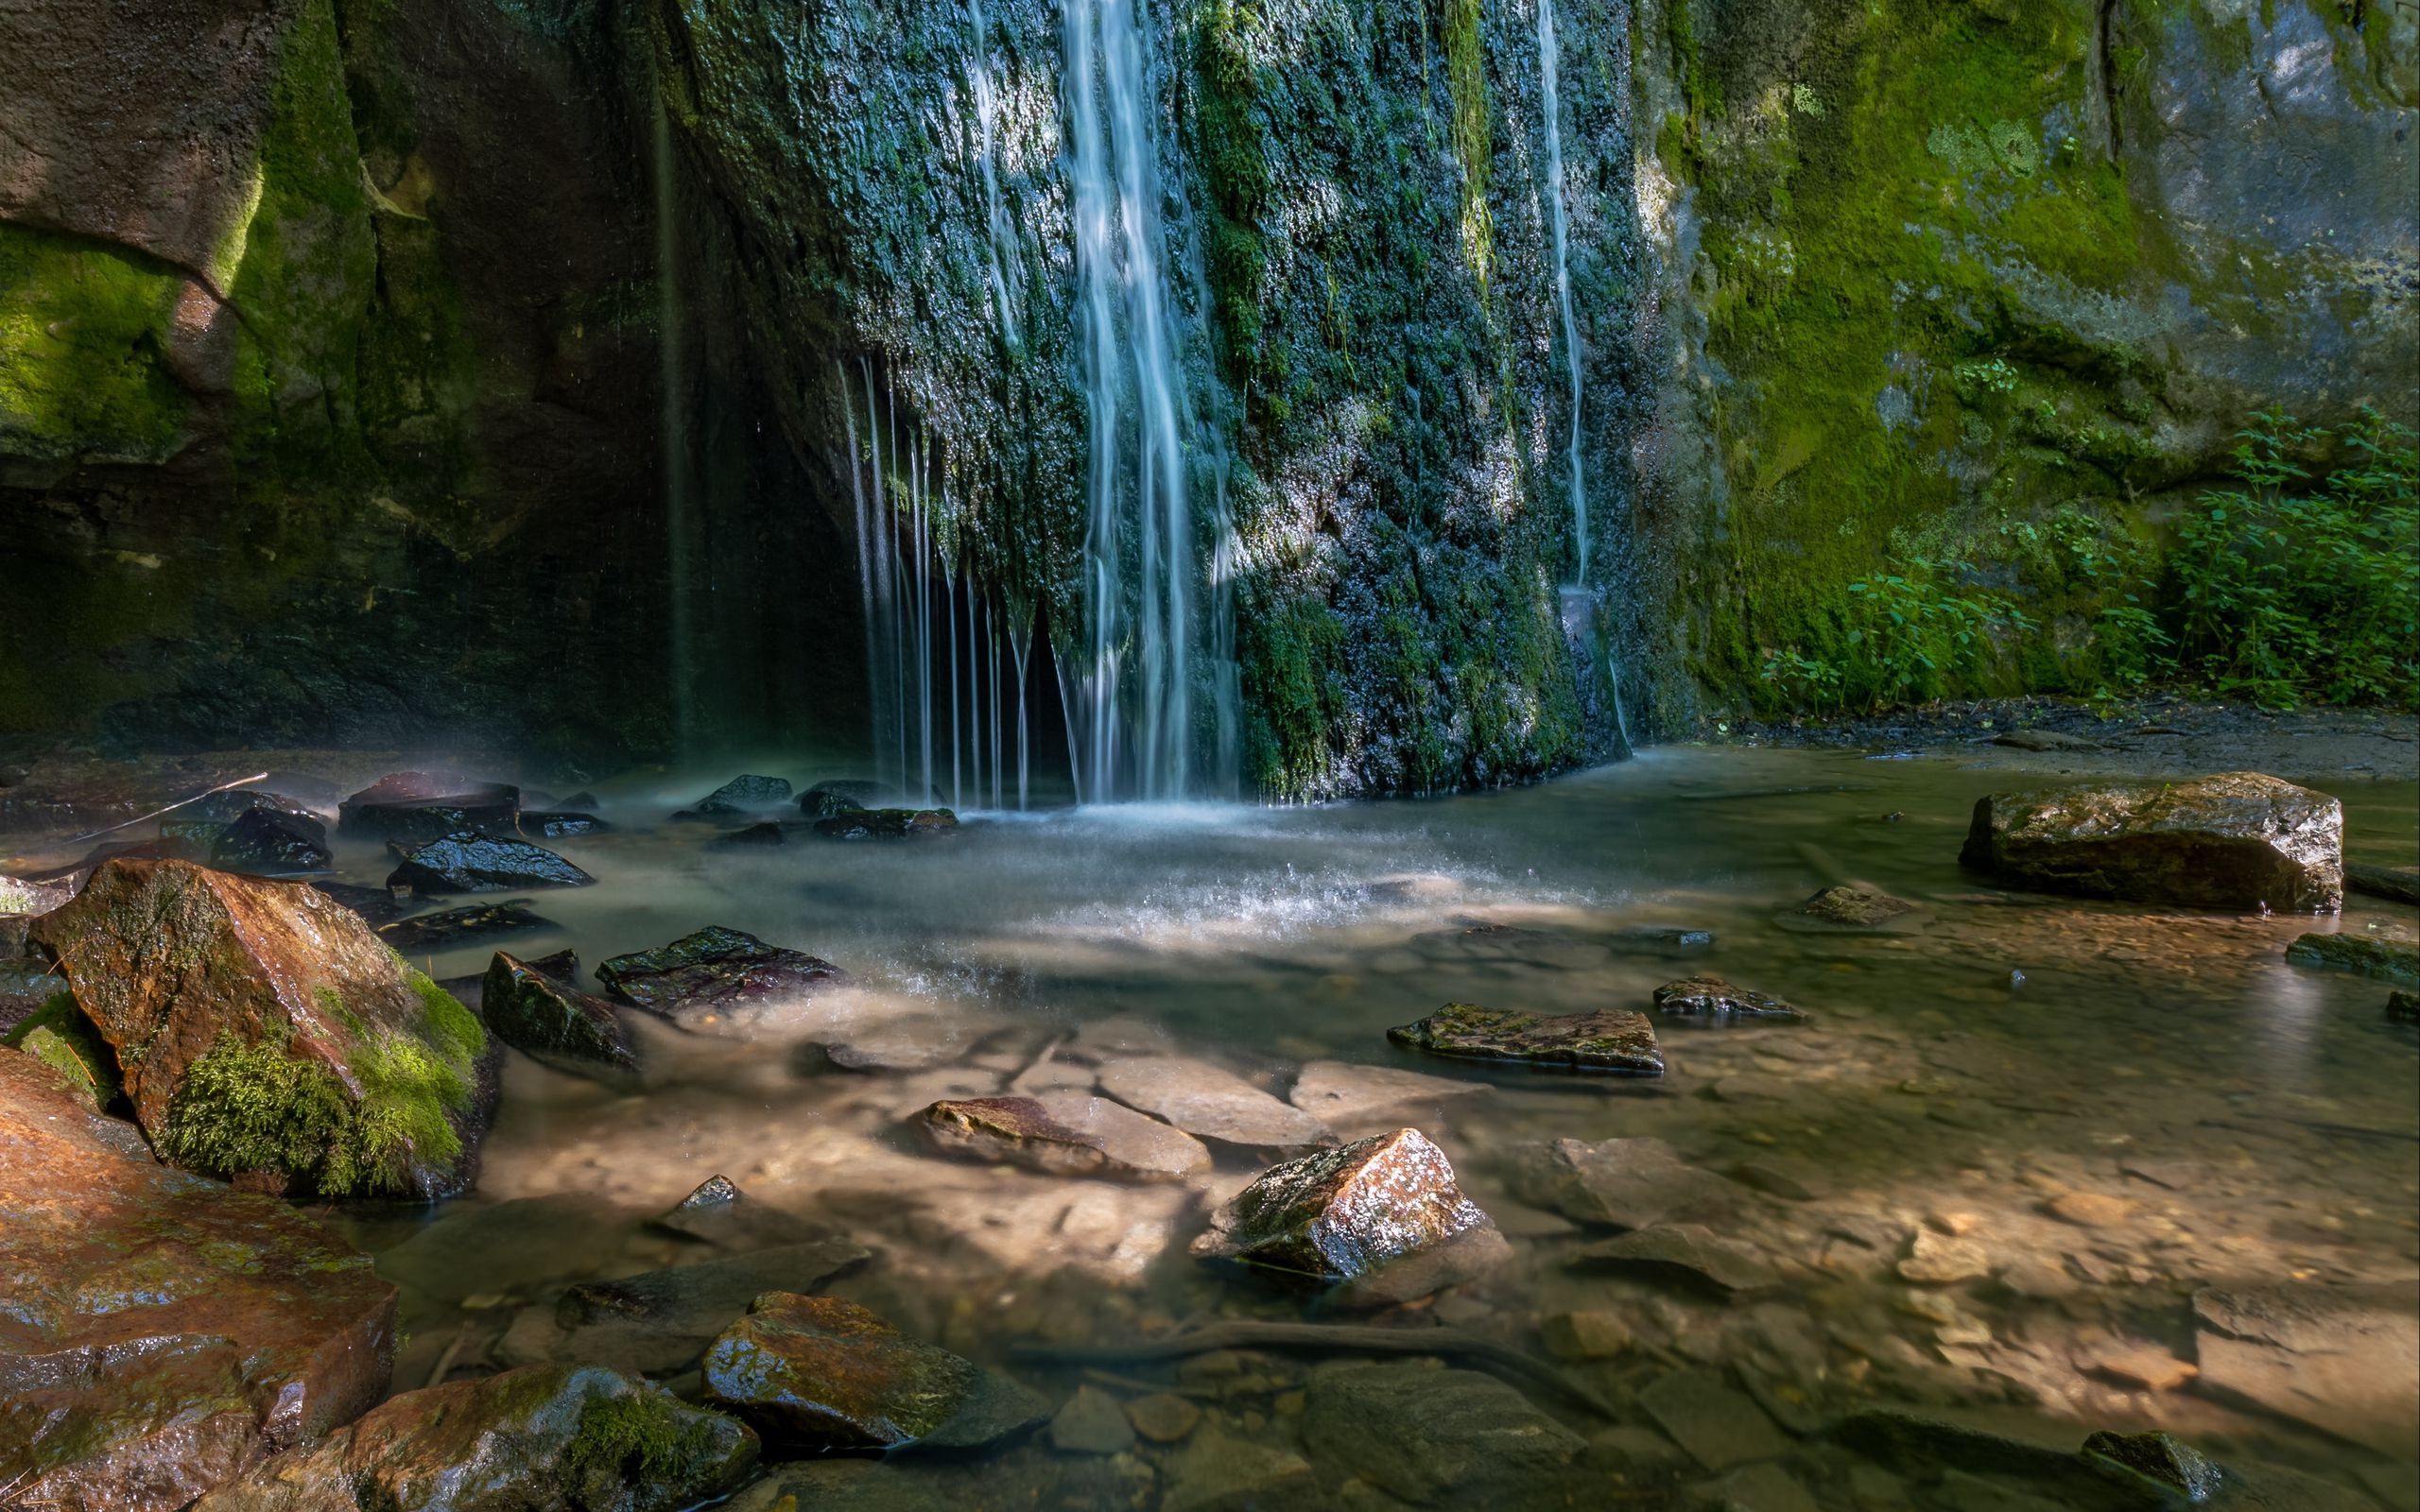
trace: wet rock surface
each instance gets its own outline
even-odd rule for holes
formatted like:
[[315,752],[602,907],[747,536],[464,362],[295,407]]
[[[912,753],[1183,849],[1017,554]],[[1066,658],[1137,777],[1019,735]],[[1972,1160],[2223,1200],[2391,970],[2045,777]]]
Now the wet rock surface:
[[2066,790],[2030,790],[1991,795],[1978,801],[1961,864],[2015,885],[2086,896],[2219,908],[2334,912],[2343,901],[2342,807],[2336,799],[2256,772],[2238,772],[2176,782],[2100,782]]
[[1748,1021],[1803,1022],[1807,1016],[1803,1010],[1763,992],[1735,985],[1720,977],[1701,975],[1668,983],[1656,988],[1652,998],[1657,1011],[1669,1015],[1700,1018],[1717,1022]]
[[345,799],[339,808],[338,827],[344,833],[378,839],[425,841],[462,832],[511,832],[519,810],[519,789],[507,784],[481,782],[447,773],[407,771],[391,774]]
[[80,1099],[96,1112],[107,1111],[124,1091],[114,1051],[76,1006],[62,981],[59,991],[32,1014],[0,1035],[0,1048],[21,1051],[62,1074]]
[[610,832],[614,826],[593,814],[574,809],[524,811],[516,817],[515,832],[521,835],[542,839],[555,839],[592,835]]
[[1580,1224],[1639,1229],[1675,1216],[1719,1212],[1730,1196],[1723,1180],[1685,1161],[1668,1143],[1649,1136],[1594,1143],[1564,1139],[1517,1146],[1512,1153],[1510,1186],[1524,1201],[1557,1211]]
[[1923,916],[1914,904],[1872,888],[1848,885],[1836,885],[1824,887],[1780,919],[1784,927],[1805,930],[1834,930],[1864,931],[1921,927]]
[[278,875],[327,870],[334,865],[334,857],[327,845],[325,825],[316,816],[265,805],[249,809],[227,825],[209,851],[213,864],[232,870]]
[[532,843],[459,830],[413,847],[387,880],[389,887],[406,886],[419,893],[431,895],[590,885],[596,879],[565,858]]
[[600,1068],[635,1074],[644,1064],[639,1044],[613,1005],[506,953],[497,952],[485,977],[480,1012],[489,1028],[503,1043],[549,1060],[578,1068]]
[[529,1315],[508,1340],[516,1364],[546,1360],[603,1363],[658,1376],[695,1367],[706,1348],[765,1294],[810,1291],[868,1260],[870,1251],[847,1239],[826,1234],[817,1238],[685,1263],[607,1281],[583,1282],[567,1289],[556,1302],[550,1318]]
[[1565,1484],[1571,1468],[1586,1442],[1501,1381],[1476,1372],[1406,1362],[1337,1369],[1314,1376],[1302,1420],[1303,1442],[1322,1469],[1351,1474],[1398,1499],[1422,1506],[1509,1509],[1559,1504],[1558,1491],[1583,1495],[1580,1483]]
[[938,1101],[918,1117],[926,1135],[942,1151],[964,1158],[1017,1164],[1050,1174],[1150,1180],[1178,1179],[1206,1171],[1212,1162],[1208,1149],[1186,1133],[1112,1101],[1073,1090],[1028,1096]]
[[1407,1128],[1281,1164],[1263,1173],[1213,1214],[1210,1228],[1192,1243],[1193,1253],[1331,1280],[1357,1280],[1471,1230],[1494,1229],[1486,1213],[1462,1194],[1447,1157],[1419,1130]]
[[1540,1067],[1637,1075],[1662,1075],[1664,1064],[1652,1029],[1644,1015],[1632,1010],[1613,1008],[1556,1017],[1455,1003],[1423,1020],[1387,1031],[1392,1041],[1435,1055],[1460,1058],[1519,1062]]
[[745,932],[711,925],[657,949],[610,957],[596,967],[596,980],[614,998],[661,1015],[671,1016],[757,1000],[805,994],[847,981],[846,973],[834,964],[801,952],[769,944]]
[[846,810],[814,820],[811,833],[823,839],[844,841],[928,839],[947,834],[959,828],[955,812],[945,809],[883,808]]
[[717,1175],[701,1183],[674,1207],[648,1221],[652,1228],[730,1251],[742,1252],[821,1242],[836,1237],[828,1228],[750,1195],[725,1177]]
[[860,811],[875,806],[882,792],[879,783],[859,780],[837,780],[818,782],[801,795],[799,805],[802,813],[809,818],[821,818]]
[[683,1403],[659,1387],[594,1366],[537,1366],[403,1393],[310,1448],[270,1460],[204,1497],[195,1512],[672,1512],[711,1500],[739,1484],[757,1460],[756,1437],[736,1420]]
[[2405,904],[2420,904],[2420,871],[2347,861],[2343,867],[2347,887],[2354,891]]
[[1772,1265],[1747,1246],[1726,1239],[1703,1225],[1661,1222],[1578,1250],[1574,1258],[1582,1263],[1651,1274],[1673,1275],[1707,1283],[1725,1291],[1754,1291],[1775,1284],[1779,1279]]
[[1197,1137],[1248,1148],[1284,1151],[1334,1144],[1336,1136],[1311,1115],[1273,1096],[1214,1063],[1189,1057],[1111,1057],[1098,1069],[1098,1085],[1112,1097]]
[[768,813],[789,806],[793,791],[788,780],[760,775],[742,775],[727,782],[673,817],[680,818],[725,818]]
[[705,1388],[708,1400],[746,1420],[763,1435],[769,1453],[800,1453],[838,1448],[921,1446],[937,1450],[972,1450],[1034,1428],[1049,1417],[1047,1405],[1018,1383],[941,1349],[912,1341],[863,1307],[838,1298],[773,1292],[757,1298],[750,1313],[714,1342],[705,1358]]
[[268,1197],[239,1193],[152,1162],[132,1127],[95,1115],[59,1074],[22,1053],[0,1052],[0,1478],[14,1504],[128,1512],[174,1512],[261,1453],[293,1445],[346,1423],[385,1395],[395,1345],[395,1293],[361,1257],[310,1220]]
[[2192,1297],[2201,1389],[2249,1402],[2388,1454],[2409,1455],[2420,1438],[2420,1403],[2410,1384],[2420,1376],[2420,1282],[2350,1285],[2276,1285],[2205,1289]]
[[241,877],[170,860],[105,862],[74,902],[42,919],[36,936],[62,961],[78,1006],[115,1051],[136,1117],[166,1160],[215,1175],[271,1176],[302,1193],[434,1196],[459,1189],[472,1167],[490,1101],[480,1096],[488,1040],[475,1016],[406,966],[353,913],[305,885]]
[[2375,979],[2411,986],[2420,986],[2420,947],[2408,938],[2389,938],[2375,935],[2344,933],[2306,933],[2286,949],[2285,959],[2290,964],[2308,968],[2349,972]]
[[473,940],[557,929],[561,926],[536,913],[527,899],[470,905],[424,914],[378,927],[378,934],[391,946],[401,952],[441,951]]

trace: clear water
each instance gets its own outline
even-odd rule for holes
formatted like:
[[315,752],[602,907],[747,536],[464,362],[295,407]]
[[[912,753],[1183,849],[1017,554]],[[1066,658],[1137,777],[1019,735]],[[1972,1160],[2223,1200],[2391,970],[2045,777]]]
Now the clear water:
[[[512,1058],[478,1194],[437,1214],[407,1277],[406,1388],[440,1363],[472,1369],[523,1309],[547,1309],[562,1282],[667,1263],[637,1223],[719,1172],[757,1197],[843,1227],[876,1257],[833,1285],[910,1330],[1061,1394],[1094,1375],[1010,1356],[1016,1344],[1121,1345],[1182,1320],[1334,1316],[1330,1304],[1188,1259],[1201,1209],[1258,1168],[1235,1151],[1199,1189],[1072,1180],[937,1159],[905,1120],[937,1097],[994,1093],[1052,1043],[1167,1050],[1214,1060],[1281,1094],[1308,1061],[1413,1069],[1489,1087],[1419,1120],[1514,1246],[1502,1271],[1376,1322],[1457,1325],[1535,1353],[1543,1317],[1576,1309],[1616,1313],[1638,1342],[1616,1358],[1561,1366],[1642,1425],[1636,1394],[1681,1367],[1726,1368],[1791,1429],[1867,1404],[1985,1407],[2072,1442],[2087,1428],[2167,1427],[2220,1455],[2290,1465],[2369,1491],[2410,1481],[2411,1454],[2351,1449],[2301,1424],[2196,1392],[2128,1389],[2095,1364],[2136,1348],[2191,1358],[2189,1292],[2211,1282],[2405,1280],[2420,1258],[2420,1045],[2382,1016],[2384,987],[2282,965],[2283,947],[2309,927],[2411,932],[2413,912],[2357,901],[2339,922],[2189,914],[2001,893],[1959,871],[1955,859],[1974,799],[2012,779],[1941,757],[1891,763],[1821,752],[1669,751],[1530,789],[1426,802],[1291,809],[1172,804],[973,817],[953,839],[898,848],[798,842],[763,855],[709,850],[709,831],[654,821],[719,779],[606,797],[619,833],[561,846],[602,880],[595,888],[536,895],[561,934],[512,942],[521,954],[573,945],[585,964],[721,922],[843,964],[856,987],[682,1035],[649,1024],[654,1080],[624,1095]],[[1792,1201],[1742,1188],[1720,1229],[1780,1272],[1772,1292],[1730,1300],[1567,1262],[1592,1236],[1509,1196],[1504,1176],[1519,1141],[1653,1135],[1714,1173],[1753,1161],[1792,1172],[1815,1195]],[[1421,1060],[1384,1035],[1454,999],[1556,1012],[1646,1004],[1655,985],[1703,969],[1791,1000],[1815,1017],[1803,1028],[1660,1029],[1670,1070],[1660,1081],[1595,1079]],[[1811,936],[1780,928],[1775,914],[1843,876],[1920,903],[1930,924],[1913,933]],[[2341,786],[2356,858],[2408,864],[2420,845],[2420,787],[2386,782]],[[994,1489],[1077,1506],[1131,1504],[1090,1469],[1034,1444],[988,1464]],[[1218,1431],[1294,1449],[1285,1398],[1314,1363],[1279,1357],[1240,1395],[1199,1391]],[[1891,1272],[1908,1236],[1925,1225],[1962,1228],[1990,1250],[2003,1280],[1915,1288]],[[1790,1472],[1828,1505],[1901,1504],[1844,1454],[1811,1438],[1790,1448]],[[508,1242],[470,1221],[492,1204],[531,1195],[572,1198],[579,1218],[517,1220]],[[885,1044],[928,1063],[875,1074],[838,1070],[811,1046],[838,1040]],[[2069,1190],[2125,1197],[2130,1215],[2101,1229],[2058,1222],[2043,1204]],[[1662,959],[1621,936],[1650,923],[1714,930],[1710,955]],[[912,1503],[930,1470],[893,1465],[860,1488],[872,1504]],[[1114,1395],[1178,1380],[1169,1362],[1110,1369]],[[433,1222],[419,1214],[362,1227],[382,1251]],[[1625,1430],[1541,1397],[1579,1432],[1619,1446]],[[1628,1470],[1634,1489],[1707,1478],[1685,1465]],[[480,971],[487,947],[427,958],[439,977]],[[458,1253],[449,1284],[429,1281],[430,1245]],[[366,850],[346,859],[359,881],[382,870]]]

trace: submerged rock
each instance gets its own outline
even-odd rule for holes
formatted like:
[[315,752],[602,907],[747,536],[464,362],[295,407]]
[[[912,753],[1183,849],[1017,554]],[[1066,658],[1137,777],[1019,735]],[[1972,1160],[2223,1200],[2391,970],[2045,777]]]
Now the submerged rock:
[[2406,1455],[2420,1437],[2420,1403],[2410,1384],[2420,1376],[2420,1285],[2408,1281],[2337,1286],[2310,1283],[2206,1289],[2195,1294],[2197,1389],[2256,1405],[2386,1454]]
[[528,842],[461,831],[413,847],[387,880],[389,887],[407,886],[422,894],[499,891],[539,887],[589,885],[596,879],[562,856]]
[[1919,925],[1922,916],[1914,904],[1874,889],[1838,884],[1821,889],[1795,909],[1784,915],[1781,921],[1788,927],[1817,930],[1826,929],[1871,930]]
[[1961,864],[2020,886],[2095,897],[2203,907],[2333,912],[2342,903],[2342,808],[2336,799],[2262,774],[2238,772],[2182,782],[2100,782],[2074,788],[1994,794],[1978,801]]
[[1736,986],[1720,977],[1708,975],[1686,978],[1655,988],[1652,999],[1657,1009],[1668,1015],[1699,1017],[1716,1020],[1756,1019],[1797,1022],[1807,1018],[1803,1010],[1759,991]]
[[2388,1019],[2394,1022],[2420,1022],[2420,995],[2411,991],[2398,990],[2390,992],[2385,1010]]
[[519,789],[507,784],[475,781],[453,774],[408,771],[391,774],[344,800],[339,809],[339,830],[347,833],[380,839],[428,840],[466,831],[511,832],[519,810]]
[[2420,872],[2347,861],[2343,866],[2346,884],[2354,891],[2407,904],[2420,904]]
[[1559,1488],[1579,1494],[1581,1486],[1560,1486],[1585,1441],[1534,1406],[1516,1389],[1488,1375],[1409,1361],[1323,1370],[1311,1379],[1302,1420],[1303,1442],[1321,1466],[1355,1476],[1391,1496],[1420,1505],[1446,1508],[1504,1508],[1586,1504],[1553,1493]]
[[213,864],[232,870],[273,874],[326,870],[334,866],[334,858],[326,843],[326,827],[315,815],[292,813],[266,805],[251,809],[228,824],[210,849]]
[[1099,1087],[1121,1103],[1153,1115],[1194,1136],[1249,1148],[1284,1151],[1334,1144],[1337,1137],[1314,1117],[1255,1087],[1219,1066],[1191,1057],[1170,1056],[1112,1058],[1097,1071]]
[[2406,940],[2390,939],[2363,934],[2306,933],[2286,949],[2285,960],[2297,966],[2352,972],[2375,979],[2420,987],[2420,948]]
[[1737,1465],[1777,1457],[1789,1450],[1789,1441],[1753,1399],[1730,1387],[1720,1374],[1704,1370],[1685,1370],[1659,1376],[1638,1393],[1638,1403],[1662,1430],[1708,1470],[1720,1471]]
[[756,1298],[749,1314],[717,1338],[707,1352],[704,1368],[706,1399],[755,1426],[771,1452],[793,1453],[865,1447],[893,1449],[914,1444],[939,1449],[973,1449],[1032,1428],[1049,1417],[1047,1405],[1021,1385],[945,1350],[907,1338],[872,1312],[840,1298],[774,1292]]
[[719,1173],[700,1184],[673,1208],[648,1222],[654,1229],[740,1252],[810,1243],[835,1236],[823,1226],[752,1197]]
[[480,1011],[489,1028],[506,1044],[548,1060],[567,1063],[574,1069],[605,1068],[633,1074],[642,1068],[641,1049],[611,1003],[579,990],[502,951],[495,953],[485,979]]
[[210,1174],[276,1180],[297,1194],[438,1197],[465,1185],[488,1110],[479,1091],[489,1041],[475,1015],[397,958],[354,914],[305,885],[243,877],[173,861],[110,860],[100,867],[75,902],[40,920],[35,936],[61,961],[78,1006],[115,1051],[137,1118],[165,1160]]
[[1723,1180],[1683,1160],[1668,1143],[1649,1136],[1590,1143],[1568,1139],[1520,1145],[1512,1150],[1510,1189],[1525,1202],[1553,1211],[1581,1224],[1640,1229],[1676,1215],[1711,1213],[1726,1207],[1730,1197]]
[[441,951],[475,939],[560,928],[555,922],[533,912],[529,899],[516,899],[497,902],[468,905],[418,916],[380,927],[378,933],[394,949],[410,952]]
[[700,1504],[735,1487],[758,1459],[754,1434],[727,1417],[683,1404],[661,1387],[600,1368],[558,1364],[404,1392],[308,1450],[272,1459],[203,1498],[194,1512],[670,1512]]
[[520,813],[515,828],[521,835],[547,839],[557,839],[608,833],[613,827],[593,814],[579,810],[560,809]]
[[717,847],[734,848],[751,848],[779,846],[786,843],[787,836],[784,825],[775,821],[762,821],[716,837],[710,843]]
[[691,1368],[710,1343],[746,1312],[753,1299],[769,1292],[809,1292],[869,1258],[869,1250],[841,1236],[828,1236],[679,1265],[609,1281],[584,1282],[569,1288],[557,1301],[551,1332],[527,1332],[516,1342],[516,1364],[540,1360],[598,1361],[657,1376]]
[[822,838],[839,840],[918,839],[946,834],[959,827],[955,812],[944,808],[926,809],[885,808],[846,811],[814,821],[813,833]]
[[1192,1252],[1330,1280],[1355,1280],[1471,1229],[1494,1229],[1486,1213],[1462,1194],[1446,1156],[1418,1129],[1406,1128],[1281,1164],[1263,1173],[1213,1214],[1210,1229],[1193,1242]]
[[822,818],[864,810],[874,806],[883,790],[877,782],[858,780],[838,780],[819,782],[801,796],[799,806],[803,814],[810,818]]
[[1705,954],[1715,947],[1718,938],[1710,929],[1685,926],[1638,925],[1615,930],[1607,938],[1607,943],[1619,953],[1686,956]]
[[1766,1260],[1742,1246],[1724,1239],[1699,1224],[1656,1224],[1576,1251],[1575,1261],[1620,1268],[1679,1274],[1727,1291],[1755,1290],[1773,1285],[1779,1278]]
[[12,1505],[80,1512],[175,1512],[256,1457],[338,1428],[385,1396],[394,1350],[396,1295],[362,1257],[285,1204],[175,1172],[149,1160],[132,1127],[94,1114],[58,1074],[26,1055],[0,1050],[0,1265],[8,1304],[0,1310],[0,1484]]
[[1651,1027],[1643,1014],[1623,1008],[1556,1017],[1453,1002],[1424,1020],[1387,1031],[1390,1040],[1433,1054],[1462,1058],[1523,1062],[1533,1066],[1659,1076],[1665,1068]]
[[1349,1129],[1403,1123],[1408,1117],[1435,1108],[1440,1103],[1488,1093],[1493,1090],[1485,1083],[1434,1076],[1390,1067],[1372,1066],[1335,1061],[1316,1061],[1303,1068],[1288,1096],[1290,1103],[1332,1128]]
[[768,813],[789,805],[793,787],[786,779],[745,774],[727,782],[687,809],[675,813],[674,818],[724,817]]
[[1208,1170],[1211,1160],[1208,1149],[1188,1134],[1109,1100],[1071,1090],[1032,1096],[1011,1096],[935,1102],[918,1117],[926,1134],[945,1153],[981,1160],[1008,1162],[1055,1175],[1104,1177],[1146,1180],[1177,1179]]
[[614,998],[662,1015],[761,999],[799,995],[845,983],[848,975],[834,964],[798,951],[770,945],[749,934],[720,926],[708,926],[657,949],[611,957],[596,967],[596,979]]

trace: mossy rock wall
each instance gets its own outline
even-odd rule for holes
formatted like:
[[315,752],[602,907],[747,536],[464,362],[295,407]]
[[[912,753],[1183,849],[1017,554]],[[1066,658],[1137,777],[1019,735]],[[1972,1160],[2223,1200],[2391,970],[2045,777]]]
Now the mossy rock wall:
[[2238,430],[2256,408],[2334,424],[2366,404],[2413,420],[2420,169],[2413,16],[2395,8],[2232,0],[1777,4],[1762,0],[1659,0],[1637,10],[1641,232],[1654,260],[1660,382],[1639,452],[1639,540],[1659,564],[1636,610],[1661,669],[1654,709],[1666,725],[1789,701],[1790,690],[1761,676],[1775,651],[1838,659],[1857,617],[1849,585],[1927,560],[1947,590],[1991,593],[2032,622],[1932,692],[2123,691],[2106,613],[2157,576],[2166,518],[2225,473]]

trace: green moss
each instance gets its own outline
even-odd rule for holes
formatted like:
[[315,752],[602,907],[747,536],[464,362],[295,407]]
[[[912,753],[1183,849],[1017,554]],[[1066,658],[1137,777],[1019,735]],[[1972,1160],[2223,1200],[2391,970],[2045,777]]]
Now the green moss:
[[683,1408],[672,1397],[651,1386],[642,1386],[628,1396],[591,1395],[582,1405],[578,1426],[563,1453],[563,1467],[578,1484],[599,1478],[628,1486],[654,1486],[678,1478],[716,1451],[713,1419]]
[[421,1000],[424,1009],[424,1030],[443,1056],[467,1066],[485,1054],[488,1044],[486,1031],[475,1014],[425,975],[399,960],[406,984]]
[[188,402],[173,377],[164,355],[166,333],[184,278],[126,248],[0,221],[0,453],[48,459],[77,456],[105,461],[158,462],[176,452],[184,424]]
[[122,1080],[115,1052],[78,1009],[71,994],[63,992],[53,995],[43,1007],[0,1039],[0,1047],[20,1049],[64,1074],[80,1089],[96,1109],[105,1108],[122,1094]]
[[292,1173],[317,1173],[351,1118],[346,1091],[333,1071],[321,1062],[290,1057],[283,1040],[249,1046],[231,1033],[222,1033],[211,1049],[189,1066],[154,1140],[163,1155],[177,1165],[226,1176],[264,1170]]
[[1494,146],[1493,127],[1486,78],[1486,59],[1481,32],[1482,0],[1443,0],[1443,38],[1451,111],[1451,138],[1463,169],[1463,196],[1460,231],[1465,259],[1477,281],[1484,301],[1495,255],[1493,221],[1489,199]]

